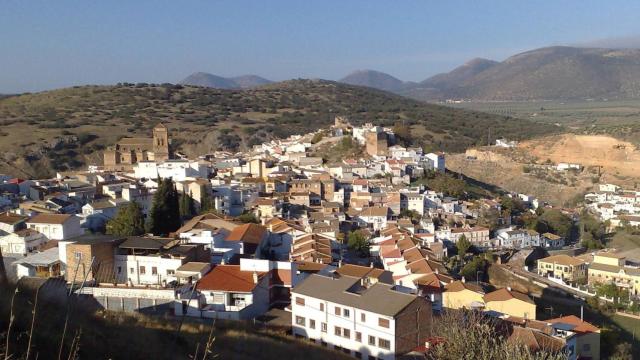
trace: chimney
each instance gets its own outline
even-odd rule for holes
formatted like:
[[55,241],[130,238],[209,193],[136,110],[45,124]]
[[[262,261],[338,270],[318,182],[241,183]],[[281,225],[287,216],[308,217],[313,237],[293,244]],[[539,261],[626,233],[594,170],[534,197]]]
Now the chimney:
[[461,280],[462,283],[466,283],[466,280],[464,276],[463,276]]
[[254,271],[252,275],[253,275],[253,280],[254,284],[257,284],[258,282],[258,276],[257,272]]
[[373,268],[374,266],[373,261],[370,261],[370,266],[368,267]]

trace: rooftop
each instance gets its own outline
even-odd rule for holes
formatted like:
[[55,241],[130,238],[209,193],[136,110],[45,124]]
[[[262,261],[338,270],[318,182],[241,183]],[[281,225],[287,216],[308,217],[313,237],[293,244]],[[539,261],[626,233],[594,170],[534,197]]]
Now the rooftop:
[[28,223],[43,224],[62,224],[69,220],[74,215],[68,214],[38,214],[27,221]]
[[312,274],[294,288],[292,289],[292,293],[303,295],[336,303],[387,316],[395,316],[411,303],[419,297],[404,293],[393,290],[393,286],[379,282],[367,288],[360,288],[360,278],[351,276],[327,276],[316,274]]
[[[246,292],[251,292],[257,285],[254,281],[253,276],[253,272],[249,271],[241,271],[239,265],[218,265],[215,267],[198,281],[196,287],[197,290],[210,290],[223,291]],[[260,277],[264,276],[266,273],[262,272],[257,274]]]

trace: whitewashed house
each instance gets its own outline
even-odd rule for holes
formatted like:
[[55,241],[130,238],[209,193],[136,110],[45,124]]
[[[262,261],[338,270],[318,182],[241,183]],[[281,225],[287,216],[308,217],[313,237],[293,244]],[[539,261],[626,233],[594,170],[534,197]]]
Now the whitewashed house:
[[64,240],[81,235],[85,232],[81,227],[80,222],[80,218],[74,215],[68,214],[40,214],[33,217],[26,222],[29,229],[32,229],[44,235],[49,240]]

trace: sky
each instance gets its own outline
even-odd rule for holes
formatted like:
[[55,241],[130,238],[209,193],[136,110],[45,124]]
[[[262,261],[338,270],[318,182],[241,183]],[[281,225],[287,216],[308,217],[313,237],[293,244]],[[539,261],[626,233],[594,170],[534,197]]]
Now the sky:
[[450,70],[475,57],[502,60],[519,52],[551,45],[627,44],[640,45],[640,1],[558,1],[554,0],[456,1],[297,0],[161,1],[126,0],[98,1],[8,1],[0,1],[0,93],[17,93],[86,84],[114,84],[118,82],[177,82],[193,72],[201,71],[223,76],[255,74],[277,81],[295,78],[319,78],[336,80],[355,70],[372,69],[386,72],[403,80],[420,81],[434,74]]

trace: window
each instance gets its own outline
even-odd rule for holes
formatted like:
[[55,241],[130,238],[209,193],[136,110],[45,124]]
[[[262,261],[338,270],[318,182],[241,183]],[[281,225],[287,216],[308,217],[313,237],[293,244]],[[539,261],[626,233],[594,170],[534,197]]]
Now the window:
[[343,316],[345,317],[349,317],[350,315],[350,310],[348,309],[343,309]]
[[355,340],[359,342],[362,342],[362,336],[361,332],[355,332]]
[[152,267],[152,275],[157,275],[157,267]]
[[315,329],[315,320],[310,319],[309,323],[309,327],[312,329]]
[[120,274],[122,273],[122,268],[123,267],[119,266],[117,268],[117,273]]
[[341,315],[341,311],[340,307],[335,307],[335,315],[339,315],[337,316]]
[[135,269],[133,267],[131,268],[130,269],[130,273],[135,273]]
[[300,316],[296,316],[296,325],[305,326],[305,318]]
[[376,344],[376,338],[373,336],[369,336],[368,339],[368,344],[371,345],[375,346]]
[[170,275],[174,275],[175,273],[175,271],[173,270],[167,270],[167,274],[168,276]]
[[320,311],[324,311],[324,303],[320,303]]
[[390,342],[391,341],[380,338],[378,340],[378,345],[380,348],[389,350],[390,348]]
[[341,328],[336,326],[334,328],[334,335],[339,336],[343,335],[342,334]]
[[304,306],[305,304],[305,299],[300,297],[296,297],[296,304],[299,305]]
[[366,317],[365,313],[361,313],[361,317],[359,318],[361,318],[361,322],[366,322]]
[[140,271],[139,269],[140,274],[146,274],[146,271],[145,266],[140,266]]
[[345,328],[344,330],[343,328],[343,337],[350,339],[350,330]]
[[362,359],[362,353],[356,351],[355,353],[355,357],[358,359]]
[[379,318],[379,322],[378,323],[380,327],[389,328],[389,320],[387,319]]
[[323,322],[321,324],[321,331],[326,333],[327,331],[327,324]]
[[82,261],[83,256],[82,252],[76,251],[75,253],[74,251],[74,256],[75,260],[80,261]]

